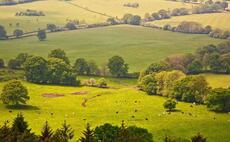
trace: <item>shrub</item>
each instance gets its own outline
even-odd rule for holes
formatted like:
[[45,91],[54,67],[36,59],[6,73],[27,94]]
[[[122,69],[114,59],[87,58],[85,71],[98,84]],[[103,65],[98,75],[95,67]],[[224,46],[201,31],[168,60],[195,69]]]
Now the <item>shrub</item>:
[[69,29],[69,30],[73,30],[77,29],[77,25],[76,24],[72,22],[68,22],[65,27]]
[[37,36],[40,41],[44,41],[46,38],[46,31],[44,30],[39,30],[37,34]]
[[163,105],[165,109],[169,109],[167,110],[171,111],[176,108],[176,104],[177,104],[175,100],[169,99],[165,101]]
[[14,30],[14,34],[13,32],[14,36],[16,36],[17,38],[23,35],[23,31],[19,29]]
[[68,64],[70,64],[69,58],[67,57],[65,51],[61,49],[56,49],[52,50],[48,55],[48,58],[57,58],[61,59]]
[[89,69],[87,61],[83,58],[78,58],[78,60],[77,58],[73,67],[73,70],[79,75],[85,75],[89,73]]
[[55,32],[57,30],[57,26],[54,24],[47,24],[47,29],[51,31],[51,32]]
[[204,98],[206,97],[209,90],[209,88],[207,82],[203,76],[187,76],[181,80],[175,85],[173,93],[172,96],[178,100],[179,100],[187,102],[193,102],[202,103],[204,102]]
[[214,89],[209,93],[209,94],[207,98],[207,106],[210,110],[220,112],[229,112],[230,110],[230,89],[218,88]]
[[156,94],[157,90],[157,86],[155,76],[155,74],[151,74],[147,75],[141,78],[138,85],[140,89],[146,92],[147,92],[147,94],[151,95]]
[[4,27],[0,25],[0,39],[6,39],[7,37],[7,36],[6,33],[7,35],[5,28]]
[[0,59],[0,68],[3,68],[4,66],[4,60],[2,59]]
[[94,133],[96,139],[98,140],[96,141],[100,141],[113,142],[116,138],[117,140],[118,134],[119,127],[118,126],[114,126],[108,123],[105,124],[100,126],[97,126],[95,129],[95,135]]
[[107,88],[107,83],[105,79],[106,78],[100,78],[97,83],[98,87],[101,88]]
[[20,62],[19,61],[15,59],[10,59],[12,60],[9,60],[8,64],[8,68],[13,69],[19,69],[20,67]]
[[201,24],[194,22],[189,22],[183,21],[185,22],[182,22],[177,26],[176,31],[179,32],[185,33],[198,34],[203,34],[205,31],[205,29],[203,28]]
[[19,105],[20,103],[25,104],[26,104],[26,101],[29,100],[28,92],[26,88],[24,87],[20,81],[14,80],[9,82],[3,87],[3,89],[1,95],[1,99],[3,103],[8,104]]

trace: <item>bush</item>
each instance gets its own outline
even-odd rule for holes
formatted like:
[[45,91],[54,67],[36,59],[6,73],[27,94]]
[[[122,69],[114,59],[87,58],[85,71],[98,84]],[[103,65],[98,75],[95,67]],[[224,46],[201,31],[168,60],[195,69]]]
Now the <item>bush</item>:
[[2,59],[0,59],[0,68],[3,68],[4,66],[4,60]]
[[8,68],[13,69],[19,69],[20,67],[20,62],[19,61],[15,59],[10,59],[12,60],[9,60],[8,64]]
[[39,30],[37,34],[37,36],[40,41],[44,41],[46,38],[46,31],[44,30]]
[[205,29],[203,28],[201,24],[194,22],[189,22],[183,21],[185,22],[182,22],[177,26],[176,31],[179,32],[185,33],[198,34],[203,34],[205,33]]
[[0,39],[6,39],[7,37],[7,36],[6,33],[7,35],[5,28],[4,27],[0,25]]
[[69,30],[73,30],[77,29],[77,25],[76,24],[72,22],[68,22],[65,27],[69,29]]
[[155,77],[155,74],[151,74],[147,75],[141,78],[138,85],[140,89],[146,92],[147,92],[147,94],[151,95],[156,94],[157,90],[157,85]]
[[57,30],[57,26],[54,24],[47,24],[47,29],[51,31],[51,32],[55,32]]
[[175,100],[169,99],[165,101],[163,105],[165,109],[169,109],[167,110],[171,111],[176,108],[176,104],[177,104]]
[[187,76],[181,80],[175,85],[174,90],[172,96],[178,100],[184,101],[187,102],[192,102],[202,103],[204,102],[204,98],[206,97],[209,90],[209,88],[207,82],[203,76]]
[[8,104],[19,105],[20,103],[25,104],[26,104],[26,101],[29,100],[28,92],[26,88],[24,87],[20,81],[14,80],[9,82],[3,87],[3,89],[1,95],[1,99],[4,104]]
[[101,88],[107,88],[107,83],[105,79],[106,78],[100,78],[97,83],[98,87]]
[[16,36],[17,38],[23,35],[23,31],[19,29],[14,30],[14,34],[13,32],[14,36]]
[[230,112],[230,89],[218,88],[214,89],[209,93],[209,94],[207,98],[207,106],[210,110],[220,112]]

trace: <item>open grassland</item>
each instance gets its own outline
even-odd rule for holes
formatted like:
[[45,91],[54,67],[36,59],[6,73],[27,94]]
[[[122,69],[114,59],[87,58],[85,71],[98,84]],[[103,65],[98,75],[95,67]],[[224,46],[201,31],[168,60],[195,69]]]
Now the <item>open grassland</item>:
[[[17,28],[19,28],[26,32],[45,28],[47,24],[55,24],[60,26],[64,26],[68,21],[66,20],[78,20],[82,21],[83,20],[88,23],[93,23],[104,22],[107,18],[107,17],[92,13],[77,7],[70,5],[64,1],[52,0],[45,0],[43,1],[39,1],[30,3],[22,4],[11,6],[0,6],[0,25],[2,25],[6,27],[8,34],[12,34],[13,30]],[[43,11],[45,14],[45,16],[15,16],[16,12],[25,11],[28,9],[30,9],[39,11]],[[20,26],[16,27],[16,23],[20,23]],[[12,22],[12,26],[8,25]]]
[[67,55],[73,63],[77,59],[75,58],[83,57],[89,60],[95,60],[99,66],[107,62],[109,58],[115,55],[119,55],[123,57],[127,62],[130,66],[130,72],[139,71],[145,68],[150,64],[161,60],[168,56],[173,54],[190,53],[194,52],[196,48],[209,44],[216,44],[224,41],[225,40],[213,39],[205,35],[196,35],[176,33],[154,29],[134,26],[114,26],[110,27],[65,32],[48,34],[48,37],[46,41],[40,42],[37,37],[33,37],[9,41],[0,41],[0,57],[8,61],[9,59],[14,58],[20,53],[25,52],[36,55],[47,57],[48,52],[53,49],[60,48],[66,51]]
[[[113,16],[116,17],[116,16],[120,18],[126,13],[137,14],[143,17],[145,14],[146,13],[150,13],[155,12],[162,9],[169,10],[171,10],[175,8],[181,8],[183,7],[188,8],[192,8],[192,5],[178,2],[175,2],[163,0],[137,0],[133,1],[127,0],[74,0],[70,2],[89,8],[87,9],[92,9],[96,11],[102,12]],[[138,8],[124,7],[123,4],[135,2],[139,3],[139,7]]]
[[[165,114],[162,106],[166,98],[155,96],[149,96],[143,92],[139,91],[135,88],[136,80],[116,79],[107,78],[110,89],[103,89],[88,87],[67,87],[55,86],[39,85],[23,82],[24,85],[28,88],[31,99],[28,103],[29,107],[22,109],[17,109],[6,108],[0,101],[0,125],[6,120],[12,120],[18,113],[22,111],[34,132],[39,133],[42,127],[42,125],[45,121],[49,121],[49,122],[53,128],[59,127],[64,120],[65,120],[72,125],[76,132],[76,137],[80,137],[80,133],[84,128],[86,123],[89,122],[94,127],[97,125],[103,124],[107,122],[114,124],[119,125],[123,119],[127,125],[135,125],[146,128],[154,134],[154,139],[156,142],[160,142],[166,134],[189,138],[190,136],[199,132],[208,137],[208,142],[228,142],[230,138],[229,132],[230,130],[230,115],[228,114],[209,112],[205,106],[201,105],[191,107],[191,104],[179,102],[177,109],[180,111],[169,114]],[[211,86],[215,87],[219,86],[218,82],[224,78],[230,78],[230,76],[206,75],[207,79],[212,81]],[[66,96],[55,98],[51,98],[43,97],[42,94],[46,94],[49,93],[53,93],[62,94]],[[83,95],[73,95],[71,94],[80,91],[87,93]],[[83,107],[82,104],[85,98],[89,99]],[[0,83],[0,90],[2,88],[5,83]],[[230,86],[229,81],[224,84]],[[87,77],[81,77],[84,81]],[[12,109],[12,113],[8,112]]]
[[172,17],[171,19],[163,20],[162,20],[151,22],[152,23],[156,25],[163,26],[167,24],[169,24],[173,26],[177,26],[179,24],[183,21],[192,21],[197,22],[203,25],[203,26],[210,25],[214,28],[219,28],[223,30],[230,30],[230,13],[215,13],[211,14],[202,14],[192,15],[184,16]]
[[[68,1],[78,5],[82,8],[69,4],[68,2],[56,0],[43,0],[45,1],[40,1],[29,3],[10,6],[0,6],[0,24],[6,27],[8,33],[12,34],[13,30],[17,28],[21,29],[25,32],[36,30],[40,28],[45,28],[47,24],[55,24],[61,26],[65,25],[67,23],[67,19],[72,20],[78,20],[82,21],[83,20],[87,23],[92,23],[105,22],[108,17],[102,15],[87,11],[87,9],[107,14],[113,16],[117,16],[120,18],[126,13],[138,14],[142,16],[147,12],[151,13],[156,11],[160,9],[172,9],[178,7],[191,7],[191,4],[185,4],[174,2],[167,1],[163,0],[142,0],[134,1],[140,4],[140,8],[134,8],[124,7],[123,4],[131,1],[126,0],[118,0],[114,1],[110,0],[80,0]],[[16,12],[25,11],[28,9],[30,9],[44,12],[46,16],[15,16]],[[20,26],[16,27],[16,23],[20,23]],[[8,25],[12,23],[12,26]]]

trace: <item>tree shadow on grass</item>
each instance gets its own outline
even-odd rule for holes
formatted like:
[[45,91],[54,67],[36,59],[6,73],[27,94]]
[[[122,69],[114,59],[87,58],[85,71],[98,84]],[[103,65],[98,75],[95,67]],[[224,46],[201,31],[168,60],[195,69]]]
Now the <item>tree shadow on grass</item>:
[[171,110],[166,110],[166,112],[172,112],[170,113],[177,112],[183,112],[181,110],[177,109],[172,109],[174,110],[169,111]]
[[7,105],[6,107],[7,109],[18,110],[39,110],[39,108],[35,106],[29,105]]

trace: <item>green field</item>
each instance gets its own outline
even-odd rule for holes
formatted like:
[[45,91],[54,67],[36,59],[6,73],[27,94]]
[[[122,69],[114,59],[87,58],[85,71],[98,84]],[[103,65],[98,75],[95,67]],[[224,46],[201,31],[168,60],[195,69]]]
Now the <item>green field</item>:
[[168,24],[173,25],[171,26],[176,26],[182,22],[183,21],[192,21],[197,22],[203,25],[203,26],[210,25],[215,29],[215,28],[219,28],[223,30],[230,30],[230,13],[215,13],[211,14],[202,14],[192,15],[184,16],[172,17],[171,19],[163,20],[162,20],[151,22],[153,24],[161,26]]
[[[18,109],[18,110],[6,108],[1,102],[0,105],[0,115],[1,113],[0,121],[1,125],[6,119],[12,121],[16,114],[22,111],[34,132],[39,133],[43,123],[47,120],[53,128],[58,128],[65,119],[76,131],[76,138],[81,136],[80,132],[84,129],[86,123],[89,122],[94,127],[97,125],[103,124],[107,122],[119,125],[123,119],[127,125],[135,125],[146,128],[153,133],[155,142],[159,142],[162,141],[162,137],[166,134],[189,138],[190,136],[200,132],[207,137],[209,142],[227,142],[230,138],[229,132],[230,130],[230,114],[220,114],[207,111],[207,109],[204,105],[190,107],[191,104],[179,102],[178,107],[179,110],[184,112],[184,115],[180,112],[174,112],[170,114],[164,114],[163,104],[166,98],[155,96],[149,96],[143,92],[139,91],[135,88],[136,80],[114,79],[108,79],[111,89],[102,89],[87,87],[65,87],[55,86],[37,85],[25,82],[22,84],[26,85],[29,90],[30,100],[27,109]],[[225,83],[225,87],[230,86],[230,76],[224,75],[205,75],[208,80],[210,79],[214,82],[210,83],[213,87],[219,87],[219,83],[214,83],[221,80]],[[53,93],[64,94],[64,97],[54,98],[47,98],[40,95],[46,93]],[[87,102],[85,108],[81,105],[84,98],[90,98],[97,95],[101,95]],[[71,95],[71,93],[77,92],[86,90],[87,94],[83,95]],[[2,87],[6,83],[0,83],[0,90]],[[9,113],[9,109],[14,112]],[[87,78],[83,76],[83,80]],[[119,114],[115,114],[118,110]],[[192,113],[191,117],[188,113]],[[135,115],[135,119],[131,117]],[[136,108],[138,111],[134,112]],[[54,115],[50,116],[52,112]]]
[[109,27],[65,32],[48,34],[47,41],[41,42],[36,38],[38,37],[33,37],[15,40],[4,41],[0,41],[0,57],[7,60],[7,61],[12,58],[15,58],[17,54],[24,52],[45,57],[47,57],[48,53],[53,49],[60,48],[65,50],[72,63],[74,62],[76,58],[83,57],[89,60],[95,60],[99,66],[107,62],[108,58],[109,58],[115,55],[119,55],[123,57],[127,62],[130,66],[130,71],[139,71],[143,69],[152,63],[163,59],[168,56],[173,54],[190,53],[194,52],[196,48],[209,44],[216,44],[221,42],[225,40],[222,40],[210,38],[205,35],[193,35],[177,33],[147,28],[132,26],[112,26],[114,27]]
[[[77,20],[84,21],[89,24],[101,22],[105,22],[108,17],[99,14],[93,13],[81,8],[75,6],[68,3],[64,1],[54,0],[45,0],[43,1],[39,1],[30,3],[14,5],[15,6],[0,6],[0,25],[4,25],[8,33],[8,34],[12,34],[13,30],[17,28],[22,29],[25,33],[26,32],[34,30],[38,30],[38,28],[46,28],[46,24],[55,24],[60,26],[64,26],[67,22],[67,20]],[[151,13],[156,11],[160,9],[172,9],[178,7],[191,7],[191,4],[186,4],[170,2],[163,0],[139,0],[135,2],[139,2],[140,6],[139,8],[133,8],[123,7],[123,3],[131,2],[128,0],[118,0],[114,1],[110,0],[74,0],[69,2],[79,5],[84,8],[113,16],[118,16],[120,19],[124,14],[129,13],[138,14],[142,16],[147,12]],[[43,11],[47,16],[33,17],[35,16],[15,16],[16,12],[25,11],[26,9],[30,9],[39,11]],[[16,27],[16,23],[20,23],[20,26]],[[9,25],[11,22],[12,26]]]

